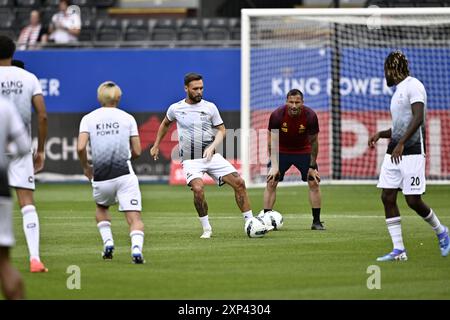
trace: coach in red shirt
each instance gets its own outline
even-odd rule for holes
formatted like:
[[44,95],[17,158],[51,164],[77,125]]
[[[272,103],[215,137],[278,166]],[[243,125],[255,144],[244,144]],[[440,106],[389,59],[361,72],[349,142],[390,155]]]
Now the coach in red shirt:
[[319,127],[317,115],[312,109],[304,105],[303,94],[299,89],[291,89],[287,95],[286,104],[273,111],[270,117],[268,129],[269,131],[268,148],[270,155],[270,170],[268,174],[266,188],[264,194],[264,212],[272,210],[276,199],[276,188],[279,182],[283,180],[286,171],[293,165],[299,170],[303,181],[308,182],[309,190],[309,198],[312,209],[313,219],[312,230],[325,230],[320,219],[321,197],[319,184],[320,180],[317,163],[318,147],[318,139]]

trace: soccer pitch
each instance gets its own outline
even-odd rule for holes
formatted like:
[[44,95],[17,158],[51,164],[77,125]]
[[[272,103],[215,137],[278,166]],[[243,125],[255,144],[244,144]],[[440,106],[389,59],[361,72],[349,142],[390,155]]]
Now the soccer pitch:
[[[403,219],[403,234],[410,261],[398,263],[377,263],[375,258],[391,250],[391,241],[386,228],[379,190],[372,186],[322,186],[322,216],[328,231],[310,231],[311,216],[306,187],[278,188],[276,209],[283,214],[285,222],[282,230],[271,232],[261,239],[248,239],[243,230],[243,218],[236,205],[231,187],[206,186],[209,214],[214,233],[211,239],[200,239],[201,230],[189,188],[158,185],[141,185],[146,233],[144,249],[146,265],[131,264],[129,231],[124,219],[115,207],[111,211],[116,250],[113,261],[104,261],[101,257],[102,244],[95,222],[95,209],[89,185],[44,185],[40,184],[35,194],[41,229],[41,256],[50,272],[46,274],[31,274],[28,270],[28,254],[22,228],[22,219],[16,204],[14,212],[14,220],[17,244],[12,251],[13,263],[24,276],[27,299],[306,299],[450,299],[450,258],[441,258],[436,237],[429,226],[406,206],[403,196],[399,193],[399,205]],[[444,224],[450,225],[449,198],[450,186],[428,186],[424,199],[437,213]],[[72,265],[79,266],[81,289],[69,290],[66,285],[68,277],[67,268]],[[368,290],[367,282],[371,274],[366,272],[370,265],[379,265],[381,289]],[[263,189],[251,189],[249,193],[255,214],[262,209]]]

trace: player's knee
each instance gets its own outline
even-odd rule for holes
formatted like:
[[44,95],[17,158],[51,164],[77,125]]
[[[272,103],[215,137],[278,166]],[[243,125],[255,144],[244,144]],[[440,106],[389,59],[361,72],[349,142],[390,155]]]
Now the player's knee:
[[308,181],[309,190],[312,192],[316,193],[320,191],[320,188],[318,184],[313,181]]
[[196,185],[192,185],[191,188],[194,194],[194,196],[202,196],[204,192],[204,186],[200,184],[194,184]]
[[396,201],[396,199],[394,195],[388,192],[382,192],[381,199],[384,205],[394,205]]
[[410,208],[417,211],[421,206],[422,202],[421,198],[418,196],[406,196],[405,199],[407,203]]
[[272,192],[274,192],[276,190],[278,182],[273,180],[270,180],[266,185],[266,189]]
[[236,179],[235,185],[235,189],[239,191],[245,191],[246,189],[245,180],[240,177]]

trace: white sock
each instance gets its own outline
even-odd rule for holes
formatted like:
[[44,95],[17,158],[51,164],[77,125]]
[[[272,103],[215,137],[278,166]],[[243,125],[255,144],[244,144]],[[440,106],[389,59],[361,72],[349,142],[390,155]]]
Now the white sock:
[[30,256],[30,260],[33,259],[40,261],[39,252],[39,221],[35,206],[33,205],[25,205],[21,210],[23,217],[23,228],[25,235],[27,243]]
[[244,221],[248,220],[248,219],[253,217],[253,215],[252,210],[248,210],[250,211],[243,212],[242,214],[244,218]]
[[109,246],[114,246],[113,235],[112,236],[111,226],[111,222],[107,221],[102,221],[97,224],[97,225],[103,241],[104,247]]
[[436,235],[438,235],[445,231],[445,227],[442,225],[432,209],[430,209],[430,212],[428,216],[424,218],[425,221],[430,224],[430,225],[433,229],[435,231]]
[[142,253],[143,246],[144,240],[144,232],[139,230],[133,230],[135,231],[131,231],[130,235],[131,239],[131,246],[132,254],[137,253]]
[[202,225],[204,231],[208,230],[212,230],[212,228],[209,222],[209,218],[207,214],[206,216],[200,217],[199,218],[200,221]]
[[390,218],[386,219],[386,222],[388,230],[392,239],[393,247],[394,249],[405,250],[402,237],[401,221],[401,217],[393,217],[395,218]]

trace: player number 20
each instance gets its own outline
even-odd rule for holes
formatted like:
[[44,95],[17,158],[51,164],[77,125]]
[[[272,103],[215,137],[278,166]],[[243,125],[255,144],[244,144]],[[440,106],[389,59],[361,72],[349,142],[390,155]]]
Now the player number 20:
[[411,177],[411,186],[416,186],[420,185],[420,178],[418,177]]

